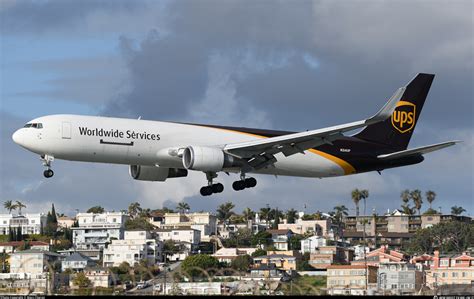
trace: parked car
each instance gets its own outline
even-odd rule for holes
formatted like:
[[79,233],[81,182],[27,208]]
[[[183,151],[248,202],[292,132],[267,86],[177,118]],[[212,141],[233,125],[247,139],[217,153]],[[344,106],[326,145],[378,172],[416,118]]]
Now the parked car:
[[160,283],[158,283],[153,286],[153,291],[160,292],[162,291],[162,287]]
[[146,282],[139,282],[137,285],[137,289],[143,289],[147,287]]

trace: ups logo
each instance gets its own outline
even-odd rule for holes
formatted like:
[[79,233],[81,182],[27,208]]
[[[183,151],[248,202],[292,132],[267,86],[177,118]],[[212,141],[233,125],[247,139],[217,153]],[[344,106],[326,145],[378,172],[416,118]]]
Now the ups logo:
[[393,127],[399,131],[400,133],[404,133],[409,131],[414,128],[415,122],[415,112],[416,106],[410,102],[404,101],[399,101],[395,110],[394,111],[391,119]]

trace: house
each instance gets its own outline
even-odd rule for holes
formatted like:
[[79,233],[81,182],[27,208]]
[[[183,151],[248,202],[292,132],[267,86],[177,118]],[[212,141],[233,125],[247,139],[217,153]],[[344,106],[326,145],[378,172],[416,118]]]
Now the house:
[[167,258],[174,261],[183,260],[190,254],[198,250],[199,244],[201,241],[201,232],[193,228],[184,226],[179,227],[169,228],[159,228],[153,231],[157,235],[160,240],[164,242],[168,240],[172,240],[181,248],[181,252],[172,255]]
[[250,269],[250,277],[255,278],[261,278],[268,279],[275,278],[280,279],[283,275],[284,271],[278,268],[277,268],[275,264],[271,263],[272,264],[260,264]]
[[271,234],[271,238],[272,244],[277,250],[289,250],[289,243],[290,239],[294,234],[291,230],[287,229],[277,229],[275,230],[267,230],[267,232]]
[[6,242],[0,243],[0,252],[11,253],[15,252],[19,248],[24,248],[25,244],[28,249],[39,250],[48,251],[50,250],[50,246],[48,243],[39,241],[9,241],[11,242]]
[[309,265],[316,269],[325,269],[329,266],[334,263],[343,264],[349,264],[353,259],[354,254],[353,250],[348,248],[337,246],[321,246],[316,248],[315,252],[310,254]]
[[62,266],[62,271],[67,271],[65,270],[69,269],[76,272],[82,271],[86,268],[88,268],[96,266],[96,263],[90,258],[81,254],[76,252],[69,256],[65,257],[61,264]]
[[69,217],[67,216],[57,217],[58,225],[58,227],[61,228],[71,228],[74,224],[76,220],[74,219],[76,218]]
[[[108,268],[98,267],[93,267],[89,268],[85,268],[83,272],[87,279],[89,279],[91,283],[91,287],[94,288],[100,287],[104,288],[108,288],[114,285],[115,283],[112,274]],[[73,275],[70,280],[70,287],[73,288],[77,288],[79,287],[74,284],[74,275]]]
[[113,238],[118,240],[123,239],[125,227],[125,223],[129,216],[123,212],[106,212],[104,213],[78,213],[76,217],[79,226],[71,228],[73,232],[73,243],[76,249],[102,250]]
[[11,214],[0,214],[0,235],[9,235],[11,229],[16,229],[20,228],[23,235],[41,234],[46,225],[47,216],[42,213],[37,213],[35,214],[21,214],[17,215]]
[[253,258],[254,263],[254,267],[258,268],[260,266],[266,264],[266,265],[273,264],[279,269],[282,270],[289,272],[296,271],[297,257],[289,255],[281,254],[270,254],[268,255],[256,257]]
[[366,289],[375,288],[377,280],[377,267],[371,266],[367,266],[367,268],[363,265],[332,265],[327,268],[327,291],[329,295],[366,295]]
[[413,264],[406,262],[383,262],[379,264],[378,275],[377,288],[385,294],[396,295],[414,294],[415,292],[419,291],[422,286],[423,280],[423,273]]
[[254,248],[221,248],[215,252],[215,253],[211,255],[216,258],[219,262],[222,262],[230,264],[233,260],[239,256],[246,255],[251,255],[258,249]]
[[40,274],[53,271],[57,264],[59,264],[64,257],[56,253],[47,251],[39,250],[33,250],[29,249],[31,250],[18,251],[11,254],[10,259],[10,273],[19,273],[36,274]]
[[300,241],[301,245],[301,247],[300,251],[302,254],[307,253],[315,253],[315,251],[320,247],[328,245],[326,239],[320,236],[311,236],[311,237],[304,239]]
[[104,267],[119,266],[121,263],[126,262],[132,266],[136,263],[139,263],[144,260],[148,266],[153,265],[162,260],[163,242],[159,241],[152,237],[150,232],[142,230],[130,230],[125,232],[123,240],[113,240],[103,252],[103,263]]
[[300,218],[295,221],[296,222],[291,224],[286,222],[278,224],[278,230],[291,230],[293,233],[302,235],[307,234],[328,238],[333,236],[333,232],[337,230],[337,226],[334,225],[331,218],[324,219],[318,220],[304,220]]
[[152,211],[149,216],[149,217],[148,221],[153,225],[156,227],[161,227],[161,225],[163,225],[165,221],[164,213],[163,213],[159,211]]
[[381,263],[394,262],[404,262],[408,261],[408,257],[404,253],[394,250],[388,249],[388,246],[381,246],[381,247],[370,252],[366,254],[366,258],[361,259],[352,261],[351,264],[356,265],[363,265],[366,263],[373,266],[377,266]]
[[160,224],[158,228],[171,229],[181,227],[190,227],[201,232],[201,241],[205,242],[209,242],[211,236],[217,235],[217,217],[209,212],[203,212],[201,213],[165,213],[164,218],[164,224]]
[[466,252],[460,254],[442,255],[437,249],[432,256],[427,254],[426,254],[412,258],[411,263],[421,265],[427,268],[425,272],[426,276],[426,285],[431,288],[436,288],[443,285],[451,285],[455,284],[466,285],[471,285],[474,281],[474,258]]

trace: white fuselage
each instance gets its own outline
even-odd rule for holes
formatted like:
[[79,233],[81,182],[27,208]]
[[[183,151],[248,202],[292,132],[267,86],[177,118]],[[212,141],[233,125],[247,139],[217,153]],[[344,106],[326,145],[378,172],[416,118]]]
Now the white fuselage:
[[[52,115],[34,119],[28,123],[40,123],[42,128],[24,127],[14,133],[13,140],[25,148],[40,155],[48,155],[58,159],[77,161],[135,165],[143,165],[176,168],[184,168],[181,157],[170,155],[171,151],[190,146],[205,146],[222,147],[228,144],[250,141],[266,137],[224,129],[193,125],[166,122],[104,117],[69,115]],[[286,157],[280,153],[276,155],[277,161],[274,165],[257,171],[256,173],[308,177],[323,177],[345,175],[344,169],[328,155],[322,155],[313,149],[301,154],[297,154]],[[238,171],[235,169],[225,169],[225,171]]]

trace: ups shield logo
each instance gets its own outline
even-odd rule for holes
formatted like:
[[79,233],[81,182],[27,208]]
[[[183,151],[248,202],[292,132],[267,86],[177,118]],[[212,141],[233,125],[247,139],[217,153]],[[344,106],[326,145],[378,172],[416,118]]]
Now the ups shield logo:
[[393,113],[391,119],[393,127],[401,133],[405,133],[413,129],[415,122],[415,112],[416,106],[410,102],[404,101],[399,101],[396,108]]

